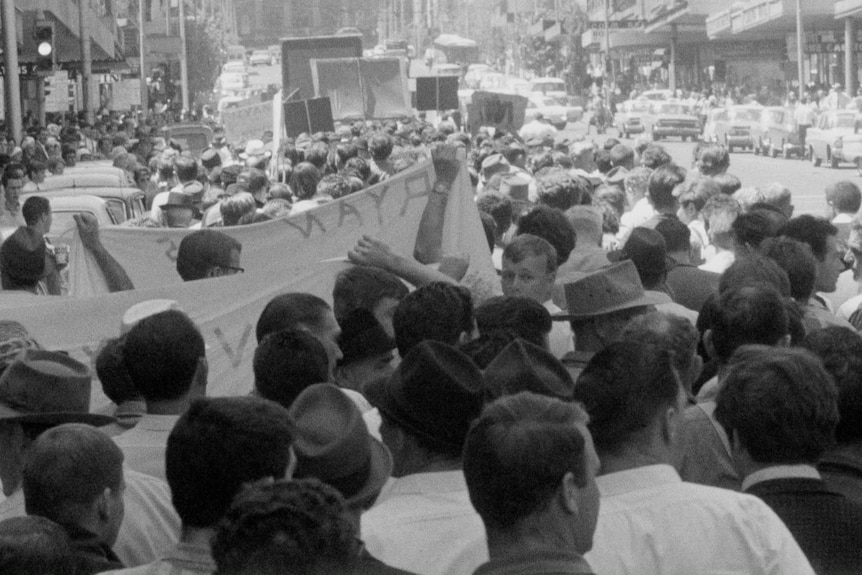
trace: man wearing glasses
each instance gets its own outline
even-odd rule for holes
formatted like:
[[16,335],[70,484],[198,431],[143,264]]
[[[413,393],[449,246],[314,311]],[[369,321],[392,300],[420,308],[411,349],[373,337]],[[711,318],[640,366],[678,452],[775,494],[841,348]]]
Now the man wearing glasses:
[[177,271],[184,281],[191,281],[234,274],[243,273],[244,269],[240,267],[241,245],[239,241],[221,232],[213,230],[201,230],[189,234],[183,238],[180,244],[177,257]]

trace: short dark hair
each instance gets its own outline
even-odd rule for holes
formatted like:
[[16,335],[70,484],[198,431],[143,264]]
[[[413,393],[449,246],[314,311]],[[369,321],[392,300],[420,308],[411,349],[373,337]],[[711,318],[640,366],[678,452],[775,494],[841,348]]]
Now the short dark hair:
[[291,457],[292,426],[287,409],[277,404],[259,397],[245,396],[241,397],[205,398],[196,400],[179,419],[168,437],[165,456],[167,481],[171,490],[173,505],[185,527],[213,527],[225,514],[233,498],[244,483],[269,477],[278,479],[285,476]]
[[382,161],[388,159],[392,152],[394,145],[394,141],[390,135],[379,132],[372,136],[368,144],[369,152],[373,160],[378,161]]
[[224,226],[230,226],[241,225],[244,217],[254,213],[256,209],[256,203],[253,195],[247,191],[240,191],[222,199],[219,205],[219,211],[221,215]]
[[306,326],[318,326],[326,313],[331,310],[330,306],[322,299],[312,294],[300,292],[292,292],[275,296],[265,307],[260,316],[256,325],[256,339],[259,344],[266,335],[285,329]]
[[546,271],[549,273],[556,272],[558,265],[558,259],[556,251],[553,245],[543,238],[527,233],[523,233],[518,235],[507,244],[503,251],[502,258],[507,259],[516,264],[521,262],[525,258],[531,256],[544,256],[546,261]]
[[550,243],[556,251],[557,265],[561,265],[567,261],[576,244],[576,238],[574,230],[565,215],[559,210],[543,205],[538,205],[520,217],[518,221],[517,235],[528,234],[540,237]]
[[25,450],[22,482],[27,515],[39,515],[61,524],[77,525],[83,512],[108,488],[115,493],[119,493],[123,480],[123,452],[105,433],[91,426],[83,424],[64,424],[47,429]]
[[780,229],[787,222],[787,218],[779,211],[771,209],[751,208],[746,212],[740,213],[733,222],[732,226],[735,242],[739,245],[757,249],[766,238],[777,236]]
[[184,396],[191,387],[199,367],[201,358],[205,357],[205,344],[199,329],[185,313],[177,310],[167,310],[142,319],[126,334],[123,349],[123,362],[134,386],[147,401],[171,400]]
[[598,170],[602,174],[607,174],[613,167],[611,161],[610,152],[605,149],[600,149],[595,151],[594,157],[594,161]]
[[676,198],[673,193],[676,188],[685,181],[686,174],[684,169],[674,164],[670,163],[656,167],[650,176],[648,184],[648,196],[651,202],[656,209],[665,208],[675,205]]
[[253,366],[256,390],[260,396],[276,402],[285,407],[289,407],[303,390],[311,385],[328,381],[329,377],[329,362],[327,351],[317,338],[305,331],[297,329],[287,329],[266,335],[254,352]]
[[318,141],[312,143],[305,152],[304,157],[305,161],[314,165],[317,169],[322,171],[325,169],[329,154],[329,146],[324,142]]
[[483,193],[478,197],[476,201],[478,209],[482,212],[490,214],[493,218],[496,225],[496,235],[501,236],[511,227],[513,215],[513,210],[511,200],[504,196],[494,193]]
[[40,196],[30,196],[25,201],[22,207],[21,211],[25,221],[28,226],[32,226],[36,224],[41,217],[52,212],[49,200]]
[[8,164],[2,172],[2,177],[0,181],[5,189],[10,179],[21,179],[25,177],[26,170],[23,164],[17,162],[13,162]]
[[665,148],[658,144],[648,144],[647,146],[641,154],[641,164],[645,167],[654,170],[662,166],[673,163],[673,160]]
[[715,418],[725,429],[729,436],[735,434],[755,462],[765,464],[815,464],[826,450],[834,444],[834,431],[839,419],[838,406],[838,392],[832,379],[816,356],[804,349],[745,346],[734,353],[716,399]]
[[827,372],[832,376],[838,390],[838,404],[840,419],[835,431],[835,438],[840,443],[856,441],[862,438],[862,420],[859,416],[862,411],[862,338],[859,333],[846,327],[831,326],[821,329],[815,330],[806,335],[802,346],[818,356]]
[[238,240],[222,232],[214,230],[198,230],[183,236],[177,254],[177,272],[184,281],[192,281],[206,278],[211,268],[221,266],[228,266],[230,262],[231,251],[241,252],[242,246]]
[[536,177],[536,184],[538,195],[537,202],[559,210],[564,211],[575,205],[589,205],[591,201],[591,187],[588,181],[583,178],[570,175],[567,171],[560,169],[554,169]]
[[838,234],[837,228],[826,219],[806,214],[791,218],[778,233],[809,245],[817,261],[823,261],[827,255],[827,238]]
[[442,282],[433,282],[415,290],[402,299],[396,308],[393,320],[397,348],[402,359],[413,347],[426,340],[434,340],[454,346],[458,343],[459,336],[464,332],[471,333],[474,325],[473,304],[470,292],[464,287]]
[[529,298],[516,296],[496,296],[486,300],[475,309],[475,316],[480,334],[485,335],[504,329],[512,329],[522,338],[540,347],[545,347],[545,338],[552,329],[552,320],[549,312],[544,306]]
[[667,250],[667,253],[684,252],[688,253],[691,248],[691,229],[677,218],[666,218],[660,220],[656,225],[654,229],[664,238]]
[[862,192],[858,186],[852,181],[845,180],[836,183],[826,188],[825,192],[826,198],[838,212],[856,214],[862,205]]
[[721,193],[727,195],[732,195],[742,187],[742,181],[736,176],[727,172],[713,175],[712,178],[719,186]]
[[350,313],[356,309],[362,308],[373,312],[376,305],[384,298],[390,298],[400,301],[410,292],[401,280],[389,272],[378,268],[363,266],[354,266],[337,273],[332,293],[333,301],[333,310],[337,321],[341,321]]
[[[505,327],[483,331],[478,337],[458,346],[459,351],[466,355],[482,370],[486,369],[489,364],[510,344],[517,339],[525,339],[513,328]],[[541,346],[543,344],[532,341],[534,343]]]
[[187,182],[195,180],[198,176],[198,165],[196,160],[191,155],[181,154],[174,160],[174,171],[178,180],[181,182]]
[[786,272],[773,260],[758,253],[752,253],[736,259],[732,265],[721,275],[719,282],[719,294],[731,289],[762,284],[770,285],[783,297],[790,297],[791,293],[789,279]]
[[806,302],[814,292],[817,273],[817,263],[808,245],[796,240],[783,236],[774,238],[768,238],[763,241],[760,247],[760,252],[777,263],[787,273],[790,284],[790,296],[800,302]]
[[766,283],[730,289],[720,294],[712,323],[712,340],[719,362],[726,363],[737,348],[748,344],[757,344],[775,346],[781,338],[789,335],[790,323],[786,304],[779,293],[771,286]]
[[76,561],[71,542],[65,530],[59,525],[45,517],[35,516],[10,517],[0,522],[0,572],[18,575],[74,575],[76,571]]
[[612,166],[624,166],[633,163],[635,154],[633,149],[630,147],[620,143],[618,143],[609,150],[610,158]]
[[27,164],[26,169],[27,176],[32,179],[33,175],[40,171],[44,171],[48,169],[46,163],[37,160],[33,160]]
[[712,196],[722,194],[717,184],[712,178],[704,177],[697,177],[683,184],[683,189],[679,196],[678,200],[681,206],[692,204],[699,213],[708,201]]
[[122,337],[108,339],[104,342],[95,359],[95,369],[103,390],[108,399],[117,405],[129,400],[140,398],[140,393],[135,387],[126,369],[123,358],[123,345],[126,338]]
[[698,152],[697,163],[698,168],[701,173],[707,176],[714,176],[726,172],[730,165],[730,157],[727,147],[721,144],[716,143],[703,145]]
[[315,479],[263,481],[247,485],[236,497],[220,524],[212,543],[212,554],[218,568],[218,573],[224,575],[294,575],[355,572],[351,567],[360,551],[356,528],[349,519],[344,500],[337,490]]
[[316,195],[328,195],[334,199],[338,199],[350,194],[353,191],[346,177],[341,174],[328,174],[323,176],[317,184],[316,191]]
[[574,389],[574,399],[584,405],[590,417],[589,429],[600,455],[617,453],[637,440],[642,431],[646,429],[663,408],[676,405],[682,387],[680,379],[674,368],[670,353],[642,342],[618,342],[610,344],[592,358],[578,379]]
[[688,374],[691,369],[700,336],[694,325],[686,318],[666,312],[654,311],[634,318],[621,330],[619,341],[636,343],[647,341],[658,349],[671,353],[673,364],[679,375]]
[[587,424],[588,416],[577,404],[546,396],[523,392],[498,399],[486,406],[469,431],[464,447],[463,468],[471,502],[488,529],[509,530],[531,515],[545,509],[560,487],[564,475],[571,472],[580,488],[589,482],[590,471],[586,453],[586,441],[576,424]]

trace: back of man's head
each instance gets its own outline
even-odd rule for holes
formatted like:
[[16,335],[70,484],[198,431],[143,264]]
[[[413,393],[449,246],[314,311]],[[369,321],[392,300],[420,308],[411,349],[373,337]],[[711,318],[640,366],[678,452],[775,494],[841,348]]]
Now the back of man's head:
[[206,377],[205,354],[205,344],[199,329],[185,313],[177,310],[168,310],[142,319],[127,333],[123,351],[123,362],[134,386],[148,402],[154,402],[178,399],[188,394],[197,377]]
[[790,284],[790,293],[792,298],[803,304],[807,302],[814,292],[817,270],[816,261],[808,245],[793,239],[784,236],[773,238],[768,238],[763,241],[760,247],[760,252],[777,263],[787,273]]
[[780,229],[779,234],[799,241],[808,245],[817,260],[822,261],[826,258],[828,249],[827,238],[837,235],[838,231],[835,226],[823,218],[805,214],[791,219]]
[[[30,515],[39,515],[62,525],[82,525],[89,517],[96,514],[92,507],[100,497],[111,497],[115,502],[122,496],[123,484],[123,453],[109,437],[98,429],[82,424],[64,424],[49,429],[41,434],[25,452],[22,480],[26,512]],[[109,520],[113,522],[107,532],[99,535],[104,538],[103,543],[113,545],[122,517],[122,502],[117,509],[113,509]]]
[[266,305],[259,318],[256,327],[256,337],[259,344],[268,335],[284,329],[313,326],[318,324],[322,320],[325,313],[331,310],[330,306],[322,299],[309,293],[293,292],[276,296]]
[[641,199],[647,196],[648,190],[649,180],[652,173],[652,169],[641,166],[629,171],[624,180],[624,185],[627,197],[632,205]]
[[685,181],[686,174],[684,169],[672,163],[657,167],[650,176],[648,184],[648,196],[650,201],[656,210],[666,210],[676,207],[676,199],[673,193],[676,188]]
[[306,331],[295,329],[287,329],[267,335],[260,343],[254,353],[253,367],[255,379],[255,389],[260,396],[278,403],[287,408],[305,388],[313,384],[326,382],[329,378],[329,359],[325,348],[315,337]]
[[487,299],[475,309],[476,322],[481,335],[489,335],[498,331],[510,329],[515,331],[519,337],[541,347],[546,346],[546,339],[552,328],[552,320],[549,312],[543,305],[530,298],[514,296],[498,296]]
[[295,480],[261,481],[248,485],[238,494],[220,525],[212,544],[212,554],[221,575],[325,575],[335,573],[354,573],[361,546],[357,536],[357,528],[350,520],[342,497],[335,489],[314,479]]
[[452,346],[457,345],[462,334],[472,334],[474,327],[474,321],[472,297],[466,288],[442,282],[434,282],[411,292],[397,306],[393,320],[397,348],[401,357],[405,357],[410,350],[422,341],[431,340],[442,342]]
[[726,249],[732,249],[734,240],[733,231],[733,225],[736,219],[741,212],[741,208],[738,202],[729,196],[721,194],[711,197],[703,207],[702,213],[707,231],[712,242],[716,245]]
[[697,162],[698,171],[707,176],[715,176],[726,172],[730,165],[730,156],[726,147],[721,144],[707,144],[701,148],[698,153]]
[[536,183],[538,194],[537,203],[563,211],[578,205],[589,205],[591,201],[591,186],[586,179],[570,175],[567,171],[560,169],[553,169],[536,177]]
[[357,309],[365,309],[373,313],[380,302],[385,298],[401,301],[410,291],[396,276],[382,269],[364,266],[354,266],[338,273],[333,290],[333,309],[336,319],[340,322],[349,314]]
[[[592,481],[598,466],[586,428],[588,416],[578,404],[527,392],[501,398],[486,406],[481,415],[472,426],[465,442],[463,467],[471,502],[483,521],[492,540],[495,533],[519,533],[526,519],[540,517],[548,512],[554,498],[560,497],[561,490],[569,479],[579,488],[586,488]],[[575,550],[582,554],[590,549],[598,513],[598,500],[577,510],[579,526]],[[554,521],[544,525],[540,522],[529,527],[555,528]]]
[[671,354],[642,343],[611,343],[592,358],[578,379],[574,392],[574,399],[584,405],[590,417],[589,429],[600,457],[604,454],[618,454],[629,448],[648,443],[651,439],[647,436],[664,410],[678,406],[682,390],[680,379],[673,366]]
[[736,176],[725,172],[712,176],[714,181],[719,185],[721,192],[726,195],[732,195],[741,188],[742,184],[740,179]]
[[184,281],[192,281],[211,277],[213,268],[231,267],[231,254],[235,251],[240,254],[242,248],[241,243],[229,235],[213,230],[198,230],[184,236],[180,243],[177,255],[177,272]]
[[213,527],[225,514],[233,498],[244,483],[270,477],[277,479],[285,476],[291,460],[292,425],[287,410],[273,402],[261,398],[247,396],[224,398],[206,398],[195,401],[180,418],[170,433],[166,450],[166,477],[172,493],[172,501],[184,527]]
[[192,156],[184,154],[180,154],[176,159],[174,163],[174,168],[177,179],[180,183],[184,183],[192,181],[196,179],[198,175],[198,168],[197,161]]
[[662,166],[670,164],[673,162],[672,158],[664,148],[658,144],[648,144],[641,154],[641,166],[654,170]]
[[22,215],[27,225],[32,226],[36,224],[42,216],[52,213],[51,212],[50,202],[46,198],[39,196],[30,196],[25,201],[21,210]]
[[832,379],[816,356],[805,350],[788,348],[781,349],[765,346],[745,346],[734,353],[716,400],[715,417],[731,437],[736,437],[753,461],[759,464],[783,465],[796,464],[815,464],[834,441],[834,431],[839,419],[838,404],[838,392]]
[[619,166],[624,167],[629,170],[634,168],[635,153],[633,149],[623,144],[617,144],[612,148],[610,150],[610,158],[612,166],[616,167]]
[[794,209],[792,202],[791,192],[788,187],[779,183],[775,182],[766,186],[762,191],[762,201],[777,208],[789,218],[792,216]]
[[834,211],[838,213],[856,214],[862,205],[862,192],[858,186],[852,181],[845,180],[836,183],[826,188],[825,193],[827,201]]
[[787,305],[778,292],[771,286],[763,284],[729,289],[721,294],[713,319],[711,334],[712,346],[719,363],[726,363],[737,348],[748,344],[756,344],[776,346],[782,343],[790,334],[789,319]]
[[831,375],[838,389],[838,403],[840,419],[834,435],[839,443],[858,442],[862,437],[862,420],[859,416],[862,411],[862,337],[855,331],[845,327],[831,326],[826,328],[815,330],[806,335],[802,346],[818,356],[827,372]]
[[560,210],[543,205],[539,205],[520,217],[518,221],[517,235],[528,234],[540,237],[552,245],[556,251],[557,265],[561,265],[567,261],[576,244],[575,232],[564,215]]
[[680,253],[688,254],[691,249],[691,229],[680,220],[670,218],[661,220],[654,229],[664,238],[668,255]]
[[673,364],[686,390],[691,392],[691,385],[698,376],[702,367],[702,361],[697,354],[697,346],[701,336],[691,321],[681,316],[659,311],[655,311],[633,318],[620,333],[619,341],[633,343],[648,342],[658,349],[671,353]]
[[0,572],[18,575],[76,575],[76,561],[69,536],[61,526],[41,516],[22,516],[8,518],[0,522]]

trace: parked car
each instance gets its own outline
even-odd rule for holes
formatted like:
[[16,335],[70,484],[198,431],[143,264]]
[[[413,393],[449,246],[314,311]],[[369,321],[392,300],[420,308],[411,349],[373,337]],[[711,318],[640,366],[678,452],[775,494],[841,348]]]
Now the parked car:
[[273,59],[268,50],[254,50],[251,54],[249,60],[249,64],[254,67],[260,65],[265,66],[269,66],[273,64]]
[[842,162],[854,163],[862,174],[862,135],[859,130],[858,115],[854,110],[832,110],[821,114],[815,125],[807,130],[806,142],[812,163],[818,167],[825,159],[832,168],[838,168]]
[[482,75],[490,70],[489,66],[485,64],[470,64],[467,69],[464,80],[467,87],[474,89],[478,88],[479,86]]
[[213,137],[213,130],[208,126],[200,124],[170,124],[161,129],[166,141],[174,140],[182,147],[183,151],[190,151],[194,157],[199,158],[202,152],[209,147]]
[[730,152],[737,148],[755,149],[755,142],[751,135],[756,125],[760,124],[763,107],[756,105],[739,105],[711,111],[707,125],[704,130],[704,139],[708,141],[725,144]]
[[527,106],[525,112],[525,123],[534,120],[537,114],[541,113],[545,120],[559,130],[565,129],[568,122],[567,109],[557,103],[555,99],[549,96],[534,95],[528,98]]
[[82,162],[73,167],[65,169],[62,175],[50,175],[45,178],[44,182],[39,185],[39,191],[44,192],[73,189],[114,187],[125,188],[134,188],[134,182],[125,170],[109,165],[83,167],[92,162]]
[[224,73],[220,76],[219,81],[222,94],[229,95],[247,88],[249,84],[248,79],[248,75],[243,73],[234,73]]
[[246,74],[248,70],[247,69],[246,64],[244,60],[228,60],[222,67],[222,73],[235,73]]
[[802,155],[802,150],[792,110],[784,107],[767,107],[762,109],[761,122],[752,127],[752,138],[754,142],[754,153],[776,157],[780,154],[787,158],[794,154]]
[[657,101],[652,102],[648,113],[642,115],[642,122],[644,126],[644,131],[650,134],[655,141],[666,137],[674,136],[679,137],[684,141],[689,137],[693,141],[701,134],[701,124],[693,109],[687,104],[676,101]]
[[276,64],[280,63],[281,59],[281,44],[275,44],[267,47],[267,51],[271,57],[273,63]]
[[639,99],[644,99],[652,101],[657,100],[670,100],[673,96],[673,91],[668,89],[660,89],[656,90],[650,90],[646,91],[639,96]]
[[[22,195],[20,199],[22,203],[32,195],[39,195],[48,199],[52,212],[52,225],[47,237],[54,246],[63,245],[70,246],[76,224],[73,218],[74,214],[87,213],[94,215],[98,221],[100,227],[114,225],[118,225],[122,220],[118,221],[115,214],[109,208],[108,202],[102,198],[78,192],[74,195],[32,194]],[[0,233],[4,239],[13,233],[16,228],[3,228]]]
[[[55,199],[87,197],[96,197],[101,199],[105,204],[114,225],[119,225],[127,220],[139,217],[146,213],[145,202],[145,195],[139,188],[119,187],[112,187],[107,186],[103,187],[51,190],[34,193],[21,196],[21,204],[31,195],[38,195],[44,197],[53,203]],[[64,202],[64,206],[70,205]]]
[[643,133],[645,129],[642,121],[642,117],[649,112],[652,104],[647,100],[629,100],[620,104],[617,108],[617,112],[614,117],[614,125],[621,136],[625,138],[634,133]]
[[539,92],[547,96],[551,96],[557,98],[568,99],[565,82],[561,79],[552,77],[539,77],[531,80],[531,91],[535,92]]

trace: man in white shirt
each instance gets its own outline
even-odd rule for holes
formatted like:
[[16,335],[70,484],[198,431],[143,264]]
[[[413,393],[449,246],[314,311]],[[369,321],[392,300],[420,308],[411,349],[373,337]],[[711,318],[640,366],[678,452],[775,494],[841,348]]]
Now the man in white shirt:
[[797,124],[801,147],[805,151],[807,131],[810,126],[814,123],[816,116],[816,109],[810,105],[808,96],[804,95],[794,111],[794,119]]
[[443,343],[427,339],[410,350],[391,378],[372,382],[365,387],[366,396],[382,415],[381,436],[393,456],[392,484],[380,497],[374,507],[363,514],[361,530],[368,552],[391,567],[431,575],[469,575],[488,558],[484,528],[480,518],[471,505],[462,468],[461,451],[471,422],[479,415],[483,403],[481,373],[472,361],[459,351]]
[[811,566],[787,528],[772,510],[758,498],[725,490],[682,482],[673,466],[686,394],[672,363],[672,355],[646,343],[613,343],[593,357],[579,379],[575,391],[575,399],[584,405],[590,417],[589,427],[601,462],[601,471],[597,481],[602,499],[593,547],[585,557],[596,573],[684,575],[695,573],[813,573]]
[[126,335],[124,346],[124,363],[133,384],[145,399],[146,411],[135,427],[113,438],[124,454],[127,466],[137,471],[165,480],[165,450],[169,434],[177,421],[194,399],[205,395],[208,370],[204,341],[199,330],[187,315],[177,309],[170,309],[141,319]]
[[620,230],[617,235],[618,241],[623,243],[632,229],[652,219],[657,214],[647,196],[649,177],[652,172],[649,168],[638,167],[628,172],[624,181],[627,202],[630,207],[629,211],[623,214],[620,219]]
[[714,247],[714,253],[699,269],[721,274],[735,262],[735,248],[733,228],[733,223],[741,212],[741,208],[738,202],[730,197],[720,194],[709,199],[703,208],[702,213],[709,239],[710,245]]
[[[561,314],[562,310],[552,300],[554,293],[557,270],[557,254],[553,246],[544,239],[528,234],[522,234],[515,237],[503,250],[501,284],[504,296],[517,296],[529,298],[543,305],[552,316]],[[574,351],[574,335],[568,322],[564,321],[554,321],[549,336],[549,349],[559,359],[567,353]]]

